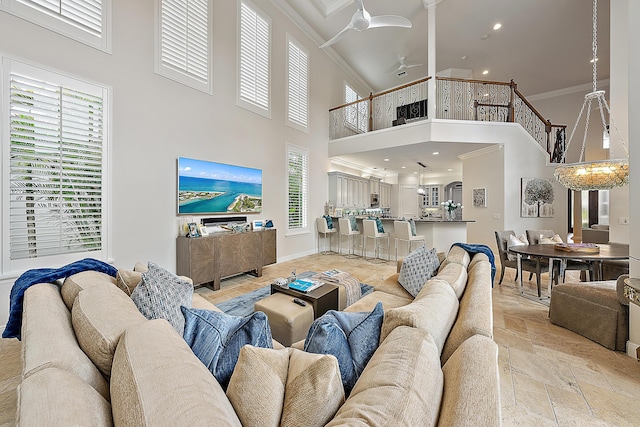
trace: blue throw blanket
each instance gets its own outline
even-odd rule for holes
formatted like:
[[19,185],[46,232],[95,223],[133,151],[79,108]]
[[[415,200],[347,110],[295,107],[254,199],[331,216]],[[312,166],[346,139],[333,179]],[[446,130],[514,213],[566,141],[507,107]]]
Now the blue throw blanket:
[[466,251],[471,254],[483,253],[487,256],[491,264],[491,277],[492,289],[496,271],[495,260],[494,255],[492,251],[488,246],[481,244],[475,244],[459,243],[454,243],[452,246],[458,246]]
[[40,283],[51,283],[83,271],[92,270],[108,274],[115,277],[118,270],[110,265],[101,261],[89,258],[86,258],[56,269],[52,268],[33,269],[25,272],[15,281],[10,294],[10,308],[9,319],[2,335],[3,338],[16,338],[20,339],[22,320],[23,300],[24,292],[31,286]]

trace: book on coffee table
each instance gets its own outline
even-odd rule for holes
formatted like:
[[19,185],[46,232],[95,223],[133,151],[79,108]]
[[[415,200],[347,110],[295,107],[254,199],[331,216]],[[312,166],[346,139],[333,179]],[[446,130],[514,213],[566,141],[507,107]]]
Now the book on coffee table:
[[300,278],[289,284],[289,288],[302,292],[306,293],[318,288],[323,285],[323,282],[315,280]]

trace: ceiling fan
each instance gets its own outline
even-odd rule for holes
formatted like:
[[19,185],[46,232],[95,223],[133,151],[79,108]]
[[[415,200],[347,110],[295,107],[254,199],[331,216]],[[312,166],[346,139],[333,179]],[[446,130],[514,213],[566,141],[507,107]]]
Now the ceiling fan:
[[392,74],[396,73],[399,78],[403,77],[407,74],[406,69],[422,66],[424,64],[407,64],[406,61],[406,57],[404,57],[404,56],[399,58],[400,66],[391,73]]
[[357,7],[357,9],[348,25],[332,38],[319,47],[322,48],[329,46],[339,40],[344,34],[350,30],[361,32],[371,28],[392,27],[411,28],[412,26],[411,22],[407,19],[403,17],[395,15],[388,15],[374,16],[372,17],[364,7],[362,0],[354,0]]

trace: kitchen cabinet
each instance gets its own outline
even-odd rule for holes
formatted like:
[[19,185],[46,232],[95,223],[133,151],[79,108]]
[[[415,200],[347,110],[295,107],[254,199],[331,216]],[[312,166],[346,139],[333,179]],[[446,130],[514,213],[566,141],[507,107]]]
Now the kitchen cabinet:
[[364,178],[338,172],[328,172],[329,188],[329,200],[335,203],[335,207],[340,208],[366,208],[370,206],[370,199],[369,180]]
[[442,195],[442,185],[431,185],[429,186],[424,186],[425,192],[421,197],[420,203],[421,207],[440,207]]
[[390,208],[391,206],[391,191],[392,185],[386,183],[380,182],[379,187],[380,187],[379,200],[381,209],[382,208]]

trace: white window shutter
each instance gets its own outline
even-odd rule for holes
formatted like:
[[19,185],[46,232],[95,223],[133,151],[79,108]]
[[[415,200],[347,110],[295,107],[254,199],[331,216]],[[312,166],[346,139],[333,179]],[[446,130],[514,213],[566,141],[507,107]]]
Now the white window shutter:
[[249,2],[242,1],[240,5],[239,62],[239,100],[256,107],[260,110],[268,112],[270,108],[270,89],[269,85],[270,77],[270,20]]
[[308,128],[308,105],[309,101],[308,96],[308,72],[309,64],[308,53],[304,50],[289,36],[288,39],[288,94],[287,98],[288,102],[288,109],[287,113],[289,122],[302,128]]
[[288,144],[287,152],[288,160],[287,165],[288,169],[287,173],[288,213],[287,230],[288,234],[294,234],[308,231],[308,224],[307,220],[308,212],[308,150]]
[[100,92],[90,93],[62,84],[35,78],[27,74],[12,71],[10,75],[9,170],[9,243],[11,261],[67,254],[100,251],[103,247],[104,196],[103,191],[104,121],[104,102]]

